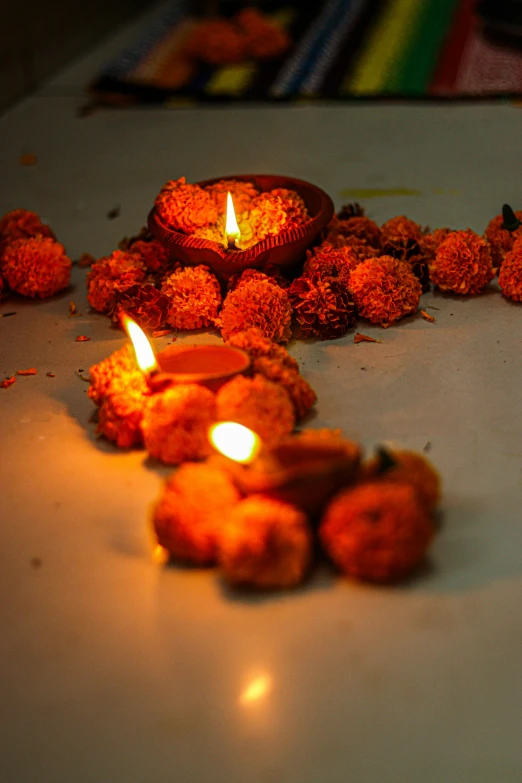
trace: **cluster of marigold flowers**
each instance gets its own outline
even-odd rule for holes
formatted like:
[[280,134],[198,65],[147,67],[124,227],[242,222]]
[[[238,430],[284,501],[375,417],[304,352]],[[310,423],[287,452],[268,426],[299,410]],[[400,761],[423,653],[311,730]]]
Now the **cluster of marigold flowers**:
[[304,200],[294,191],[282,188],[261,192],[252,182],[235,180],[221,180],[211,185],[188,184],[184,176],[177,180],[167,181],[154,201],[156,212],[164,225],[171,229],[223,245],[226,241],[225,227],[227,203],[227,192],[231,193],[240,232],[237,247],[242,250],[248,249],[266,238],[294,228],[310,220]]
[[[353,578],[384,583],[404,579],[421,564],[435,533],[433,513],[440,499],[440,478],[432,466],[418,453],[399,451],[363,461],[359,444],[343,439],[337,431],[294,430],[314,405],[317,396],[299,372],[298,364],[284,348],[252,328],[232,336],[231,344],[249,354],[252,374],[236,376],[215,392],[196,384],[180,384],[153,392],[137,365],[132,347],[127,345],[90,369],[89,395],[98,406],[98,432],[122,448],[145,447],[152,458],[179,468],[167,481],[152,514],[157,541],[169,558],[198,566],[219,565],[222,575],[232,585],[266,590],[294,588],[311,574],[317,544],[313,529],[317,525],[320,545],[342,573]],[[235,421],[255,431],[261,439],[266,460],[277,446],[291,442],[294,448],[313,447],[327,443],[349,464],[341,489],[312,511],[306,503],[279,497],[267,491],[250,494],[239,479],[241,470],[249,470],[214,452],[209,439],[209,430],[216,421]]]
[[[244,271],[232,277],[225,287],[207,266],[184,267],[173,259],[161,243],[145,231],[121,245],[121,249],[95,263],[87,279],[89,304],[96,310],[110,314],[117,320],[123,310],[145,328],[158,329],[166,325],[183,331],[217,326],[225,340],[250,327],[258,328],[268,339],[286,343],[293,333],[304,338],[332,339],[343,336],[359,318],[386,327],[417,312],[422,294],[433,285],[442,291],[469,296],[481,293],[498,273],[498,282],[503,294],[514,301],[522,301],[522,229],[518,227],[519,212],[514,214],[515,223],[506,229],[502,214],[491,220],[482,237],[470,230],[427,229],[405,216],[394,217],[380,226],[366,216],[360,205],[348,205],[334,216],[317,245],[306,253],[306,258],[293,279],[288,278],[276,267]],[[180,181],[168,183],[157,198],[156,207],[164,221],[181,232],[214,232],[207,223],[225,212],[226,192],[232,190],[240,214],[257,214],[252,225],[282,229],[308,218],[299,194],[282,190],[259,194],[252,182],[222,181],[205,189]],[[277,203],[273,215],[267,204]]]
[[50,297],[69,286],[72,263],[63,246],[58,242],[52,229],[40,219],[36,213],[23,209],[16,209],[4,215],[0,220],[0,299],[6,298],[10,292],[26,297],[44,299]]
[[264,60],[279,57],[290,47],[290,39],[286,31],[267,16],[255,8],[249,7],[241,10],[232,18],[211,18],[201,21],[191,28],[182,46],[182,56],[214,66],[233,64],[249,60]]

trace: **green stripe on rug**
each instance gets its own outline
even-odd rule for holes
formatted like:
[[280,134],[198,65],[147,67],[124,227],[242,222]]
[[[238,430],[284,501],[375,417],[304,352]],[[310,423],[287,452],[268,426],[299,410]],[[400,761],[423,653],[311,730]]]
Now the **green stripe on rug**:
[[405,50],[416,26],[415,20],[419,14],[425,0],[391,0],[384,7],[383,13],[377,15],[374,25],[353,68],[346,75],[340,89],[341,94],[368,95],[377,95],[387,91],[389,76],[401,59],[401,52]]
[[404,51],[392,70],[385,88],[387,92],[397,93],[404,95],[421,95],[425,94],[437,64],[438,57],[446,34],[451,25],[456,7],[460,0],[424,0],[415,21],[415,27]]

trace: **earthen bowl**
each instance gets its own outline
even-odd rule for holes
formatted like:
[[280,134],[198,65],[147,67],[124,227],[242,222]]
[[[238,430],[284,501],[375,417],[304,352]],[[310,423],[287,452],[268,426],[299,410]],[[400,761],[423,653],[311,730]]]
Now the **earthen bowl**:
[[347,440],[339,444],[325,443],[309,443],[298,437],[289,437],[249,465],[236,467],[233,472],[235,482],[242,493],[248,495],[260,493],[295,505],[312,516],[319,514],[329,499],[343,487],[353,483],[358,471],[361,455],[358,445]]
[[248,372],[250,365],[250,358],[244,351],[225,345],[192,345],[183,347],[169,346],[156,355],[159,371],[150,378],[150,384],[152,391],[160,391],[168,386],[181,384],[194,383],[205,386],[213,391],[217,390],[225,383],[237,375]]
[[290,266],[298,261],[303,255],[306,249],[311,246],[334,213],[334,206],[332,200],[323,190],[308,182],[293,178],[275,175],[234,175],[198,182],[202,186],[210,185],[225,179],[253,182],[263,192],[278,188],[294,190],[303,198],[310,216],[309,220],[298,227],[280,232],[276,235],[268,237],[247,250],[232,250],[217,242],[184,234],[170,228],[163,223],[154,208],[149,215],[148,225],[151,232],[171,253],[173,257],[188,265],[196,266],[202,264],[209,266],[219,278],[226,281],[233,275],[247,268],[263,269],[268,265],[283,267]]

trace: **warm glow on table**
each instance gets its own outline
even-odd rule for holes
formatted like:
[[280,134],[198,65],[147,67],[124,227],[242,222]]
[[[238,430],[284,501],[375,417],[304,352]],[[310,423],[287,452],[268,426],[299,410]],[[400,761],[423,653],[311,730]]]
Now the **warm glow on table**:
[[244,705],[250,705],[258,702],[267,696],[271,689],[272,683],[271,679],[268,675],[264,674],[255,677],[247,684],[241,693],[239,701]]

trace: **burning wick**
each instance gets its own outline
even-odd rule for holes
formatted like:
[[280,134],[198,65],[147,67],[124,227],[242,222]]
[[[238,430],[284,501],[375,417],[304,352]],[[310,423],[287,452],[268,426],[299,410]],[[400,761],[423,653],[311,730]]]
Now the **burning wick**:
[[209,439],[214,448],[222,454],[232,460],[241,464],[249,464],[255,459],[259,452],[261,447],[261,442],[259,436],[247,427],[235,422],[221,422],[212,426],[209,431]]
[[231,250],[238,249],[236,244],[240,238],[240,230],[237,221],[232,197],[230,192],[227,192],[226,228],[225,229],[227,245],[228,249]]
[[151,345],[147,337],[141,328],[131,319],[125,316],[122,320],[125,329],[131,340],[136,356],[137,364],[147,379],[158,372],[158,365]]

